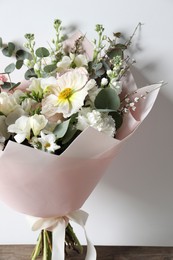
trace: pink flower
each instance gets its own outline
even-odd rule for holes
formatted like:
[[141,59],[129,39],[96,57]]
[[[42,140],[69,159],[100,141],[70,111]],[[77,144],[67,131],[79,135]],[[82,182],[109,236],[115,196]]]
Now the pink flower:
[[6,82],[8,80],[6,76],[4,74],[0,74],[0,85],[3,85],[5,81]]

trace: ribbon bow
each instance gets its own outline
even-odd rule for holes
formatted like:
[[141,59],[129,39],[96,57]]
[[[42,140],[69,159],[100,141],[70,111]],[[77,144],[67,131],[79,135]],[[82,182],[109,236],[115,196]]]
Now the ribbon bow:
[[68,220],[70,220],[78,224],[83,228],[85,235],[87,243],[87,253],[85,259],[86,260],[96,260],[96,251],[93,245],[89,239],[86,232],[85,227],[86,222],[89,214],[84,211],[80,210],[76,210],[65,216],[61,217],[41,218],[30,216],[28,216],[28,220],[30,224],[33,231],[37,231],[39,230],[46,229],[53,232],[52,249],[52,260],[64,260],[64,250],[65,232],[67,221]]

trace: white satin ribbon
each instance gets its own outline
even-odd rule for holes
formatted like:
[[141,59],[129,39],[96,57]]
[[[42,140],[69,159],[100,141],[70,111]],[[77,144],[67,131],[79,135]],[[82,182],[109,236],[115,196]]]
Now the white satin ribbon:
[[72,212],[66,216],[61,217],[43,218],[39,218],[31,216],[27,216],[27,218],[30,224],[32,230],[35,231],[46,229],[53,232],[52,251],[52,260],[64,260],[65,258],[64,251],[65,231],[68,220],[70,220],[78,224],[83,228],[85,235],[87,243],[87,253],[85,259],[86,260],[96,260],[96,251],[93,245],[89,239],[86,232],[85,227],[86,222],[88,217],[88,213],[85,213],[87,212],[81,210],[77,210]]

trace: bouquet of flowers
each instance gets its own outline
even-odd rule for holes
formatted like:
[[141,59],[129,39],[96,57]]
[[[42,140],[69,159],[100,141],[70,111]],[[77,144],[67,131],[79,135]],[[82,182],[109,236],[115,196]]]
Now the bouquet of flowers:
[[[19,49],[11,42],[5,45],[0,37],[0,46],[4,55],[8,57],[14,56],[16,61],[8,65],[0,75],[0,145],[1,149],[0,156],[1,165],[0,180],[0,199],[17,210],[33,217],[31,221],[33,230],[42,230],[31,258],[33,260],[42,254],[44,259],[64,260],[64,249],[71,248],[81,253],[82,248],[75,234],[69,221],[74,221],[84,227],[87,217],[86,213],[79,210],[97,184],[111,160],[115,157],[121,146],[136,129],[150,111],[154,103],[162,83],[155,84],[137,89],[136,85],[129,69],[133,61],[126,53],[137,28],[128,41],[122,43],[120,32],[114,33],[111,39],[104,34],[104,29],[102,25],[96,25],[97,39],[91,44],[84,35],[78,32],[69,38],[64,34],[60,20],[55,20],[54,25],[56,36],[52,41],[49,48],[42,47],[36,48],[34,34],[26,34],[25,49]],[[26,66],[25,81],[15,83],[11,82],[11,74],[15,69],[19,69]],[[92,260],[97,259],[94,249],[87,236],[88,250],[86,258]]]

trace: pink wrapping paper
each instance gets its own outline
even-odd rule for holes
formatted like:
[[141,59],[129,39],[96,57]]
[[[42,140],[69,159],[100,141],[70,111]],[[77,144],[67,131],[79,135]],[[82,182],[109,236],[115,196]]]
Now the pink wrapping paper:
[[[16,143],[9,141],[4,151],[0,153],[0,199],[13,208],[20,212],[38,217],[45,217],[64,216],[71,212],[80,208],[93,190],[103,175],[107,167],[119,151],[119,149],[127,140],[145,118],[150,111],[156,99],[161,83],[145,87],[138,90],[136,95],[146,94],[146,90],[150,92],[145,99],[141,99],[137,104],[136,112],[130,112],[125,116],[123,124],[117,133],[117,139],[112,138],[90,127],[83,131],[66,150],[62,155],[58,156],[50,154]],[[135,90],[136,87],[132,79],[131,84],[131,90]]]

